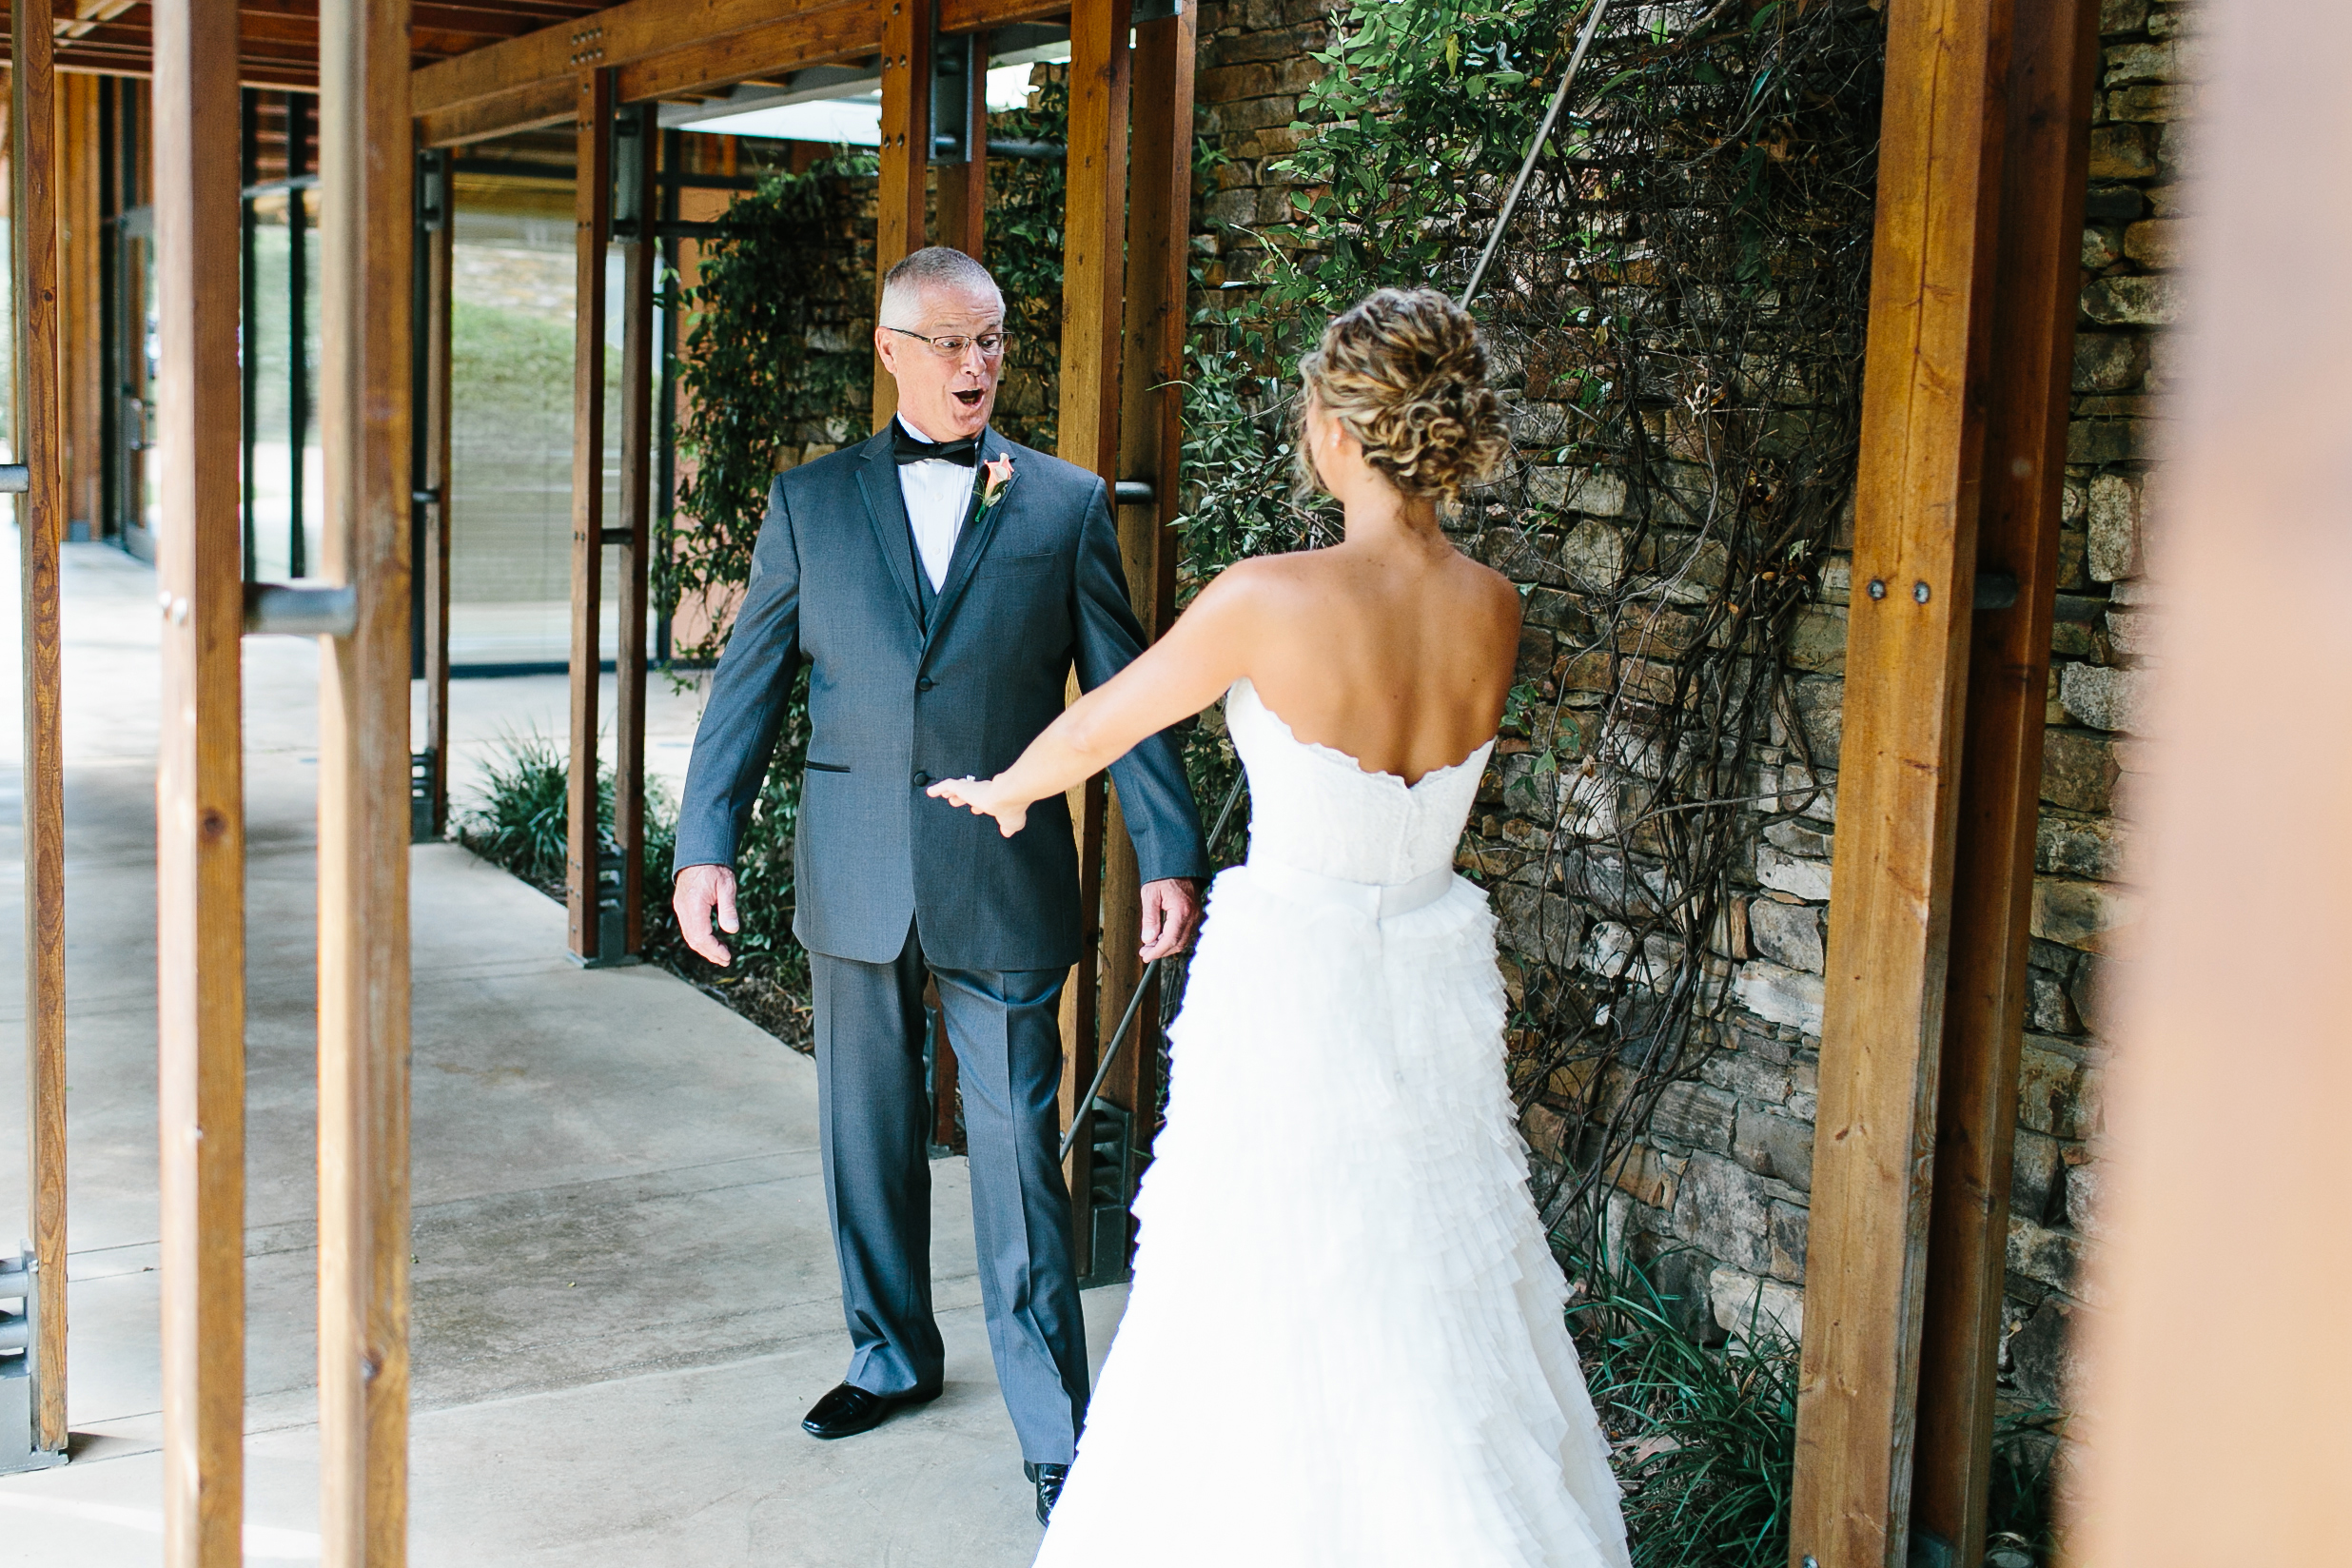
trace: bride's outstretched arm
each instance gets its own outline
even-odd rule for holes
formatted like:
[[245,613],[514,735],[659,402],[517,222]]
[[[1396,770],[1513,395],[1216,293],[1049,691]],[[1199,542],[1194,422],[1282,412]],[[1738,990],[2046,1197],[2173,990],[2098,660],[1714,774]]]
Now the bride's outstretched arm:
[[1010,768],[991,779],[949,779],[931,786],[927,794],[996,819],[1005,837],[1022,831],[1030,803],[1067,790],[1103,770],[1143,739],[1207,707],[1247,670],[1265,595],[1253,562],[1241,562],[1222,573],[1164,636],[1113,678],[1082,696],[1033,740]]

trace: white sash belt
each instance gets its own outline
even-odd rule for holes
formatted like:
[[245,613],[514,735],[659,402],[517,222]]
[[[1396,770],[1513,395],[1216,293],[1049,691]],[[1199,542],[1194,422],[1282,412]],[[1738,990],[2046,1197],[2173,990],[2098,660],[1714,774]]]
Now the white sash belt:
[[1292,866],[1251,858],[1245,865],[1251,879],[1308,903],[1335,903],[1356,908],[1376,921],[1392,918],[1433,904],[1449,891],[1456,877],[1452,867],[1442,867],[1400,884],[1373,884],[1343,879]]

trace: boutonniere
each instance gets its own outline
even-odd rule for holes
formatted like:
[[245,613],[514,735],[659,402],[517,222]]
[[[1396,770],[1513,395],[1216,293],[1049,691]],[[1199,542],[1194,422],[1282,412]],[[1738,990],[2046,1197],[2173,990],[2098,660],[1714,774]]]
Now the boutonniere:
[[983,518],[999,504],[1013,479],[1013,463],[1009,455],[1002,455],[983,464],[979,514]]

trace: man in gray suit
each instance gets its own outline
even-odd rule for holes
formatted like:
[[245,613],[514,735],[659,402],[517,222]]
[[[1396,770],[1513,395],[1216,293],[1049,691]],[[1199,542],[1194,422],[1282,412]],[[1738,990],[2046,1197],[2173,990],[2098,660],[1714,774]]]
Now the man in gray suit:
[[[1059,1491],[1087,1403],[1088,1374],[1058,1140],[1059,991],[1084,950],[1072,820],[1060,797],[1039,803],[1017,836],[924,794],[936,778],[1001,773],[1063,709],[1069,671],[1089,690],[1122,670],[1142,649],[1103,481],[1081,468],[1005,441],[988,426],[1002,366],[1004,304],[990,275],[963,253],[936,246],[911,254],[884,279],[875,348],[898,388],[899,417],[873,438],[780,475],[773,485],[745,595],[696,738],[677,830],[674,904],[688,945],[720,965],[730,957],[710,926],[737,931],[733,856],[767,768],[800,659],[811,661],[811,736],[794,847],[796,936],[812,955],[823,1170],[853,1353],[844,1382],[811,1409],[803,1427],[817,1438],[848,1437],[940,1392],[944,1352],[931,1309],[922,991],[935,978],[963,1091],[984,1307],[996,1368],[1044,1519]],[[1198,817],[1173,742],[1159,735],[1111,768],[1141,871],[1145,958],[1183,950],[1193,935],[1206,864]]]

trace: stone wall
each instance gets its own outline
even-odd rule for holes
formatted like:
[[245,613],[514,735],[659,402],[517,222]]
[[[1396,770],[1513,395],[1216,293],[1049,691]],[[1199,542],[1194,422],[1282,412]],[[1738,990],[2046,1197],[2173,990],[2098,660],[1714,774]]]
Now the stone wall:
[[[2134,911],[2122,868],[2153,595],[2145,581],[2156,398],[2165,390],[2178,179],[2195,61],[2182,5],[2107,0],[2083,257],[2082,304],[2065,489],[2062,560],[2033,904],[2030,986],[2012,1204],[2003,1379],[2015,1404],[2059,1403],[2085,1246],[2095,1237],[2103,997]],[[1697,1076],[1665,1093],[1642,1148],[1618,1176],[1617,1217],[1662,1265],[1695,1326],[1729,1333],[1757,1305],[1796,1331],[1801,1311],[1835,786],[1834,773],[1808,775],[1784,754],[1769,753],[1755,790],[1802,813],[1765,830],[1719,948],[1735,1002],[1719,1045]],[[1202,9],[1200,130],[1213,155],[1196,210],[1195,254],[1205,297],[1247,286],[1261,248],[1250,231],[1284,221],[1291,193],[1269,165],[1297,146],[1296,96],[1322,68],[1307,56],[1324,42],[1324,0],[1206,0]],[[1825,764],[1837,755],[1850,552],[1824,557],[1790,643],[1791,711]],[[1564,946],[1540,917],[1558,898],[1521,872],[1497,886],[1507,949],[1594,968],[1612,958],[1580,926]],[[1509,849],[1534,824],[1512,813],[1503,759],[1461,853],[1465,870],[1492,872],[1526,861]],[[1465,538],[1465,544],[1499,563],[1528,559],[1503,529]],[[1538,1153],[1558,1153],[1559,1118],[1539,1102],[1527,1122]],[[1528,672],[1549,668],[1561,647],[1532,611]]]

